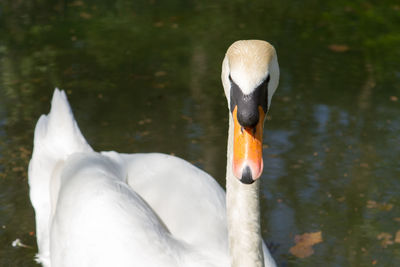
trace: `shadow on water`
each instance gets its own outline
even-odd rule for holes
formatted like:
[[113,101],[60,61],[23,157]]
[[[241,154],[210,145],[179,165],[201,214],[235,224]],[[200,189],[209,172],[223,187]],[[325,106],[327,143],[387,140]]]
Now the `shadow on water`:
[[[277,48],[281,70],[281,84],[274,98],[266,126],[264,153],[265,170],[262,179],[262,214],[263,236],[274,248],[274,256],[281,266],[371,266],[391,266],[400,260],[400,145],[400,33],[400,5],[395,1],[303,1],[283,1],[267,3],[263,1],[134,1],[8,1],[0,6],[0,266],[36,266],[32,259],[36,250],[34,231],[34,213],[29,201],[27,179],[27,168],[31,152],[34,126],[40,114],[47,113],[52,92],[55,86],[66,90],[82,131],[96,150],[115,150],[123,152],[163,152],[177,155],[204,169],[224,185],[227,124],[227,110],[220,79],[221,62],[226,49],[234,40],[254,38],[269,40]],[[321,232],[322,242],[315,244],[310,255],[294,255],[291,251],[301,234]],[[15,248],[10,245],[17,238],[33,248]]]

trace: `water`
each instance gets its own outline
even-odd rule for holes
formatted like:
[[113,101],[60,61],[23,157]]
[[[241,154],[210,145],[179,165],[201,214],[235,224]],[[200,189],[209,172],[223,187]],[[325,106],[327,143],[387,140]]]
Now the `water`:
[[[36,251],[34,213],[29,201],[26,171],[31,152],[34,126],[40,114],[47,113],[52,92],[55,87],[65,89],[83,133],[95,150],[115,150],[123,152],[148,152],[157,151],[177,155],[204,169],[224,185],[227,124],[227,109],[220,79],[221,63],[226,49],[234,40],[251,38],[268,40],[276,47],[281,69],[281,82],[273,101],[266,127],[264,157],[265,169],[262,179],[262,222],[264,239],[274,247],[274,257],[281,266],[394,266],[400,262],[400,240],[395,242],[400,229],[400,34],[400,7],[396,1],[290,1],[267,3],[260,1],[177,1],[43,1],[32,2],[24,1],[2,1],[0,8],[0,266],[37,266],[32,259]],[[290,250],[295,244],[295,235],[321,232],[322,242],[314,245],[312,254],[304,258],[293,255]],[[15,248],[10,245],[17,238],[32,248]]]

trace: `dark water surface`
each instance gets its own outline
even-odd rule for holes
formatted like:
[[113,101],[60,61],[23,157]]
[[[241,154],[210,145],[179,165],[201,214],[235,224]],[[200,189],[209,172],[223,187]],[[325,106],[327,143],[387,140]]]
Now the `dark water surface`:
[[[262,179],[262,216],[263,236],[275,248],[273,256],[281,266],[400,266],[400,130],[400,5],[398,1],[314,1],[156,1],[97,1],[1,0],[0,5],[0,266],[37,266],[32,259],[36,250],[34,213],[28,198],[27,167],[31,155],[34,126],[40,114],[49,112],[50,97],[55,86],[66,90],[77,120],[89,143],[97,150],[116,150],[122,152],[166,152],[187,159],[211,174],[223,185],[226,165],[227,107],[220,79],[221,62],[228,46],[237,39],[266,39],[276,47],[281,69],[281,82],[273,101],[266,127],[264,156],[265,170]],[[295,235],[321,232],[322,240],[306,255],[293,255],[289,249],[295,245]],[[11,242],[18,238],[32,248],[12,247]]]

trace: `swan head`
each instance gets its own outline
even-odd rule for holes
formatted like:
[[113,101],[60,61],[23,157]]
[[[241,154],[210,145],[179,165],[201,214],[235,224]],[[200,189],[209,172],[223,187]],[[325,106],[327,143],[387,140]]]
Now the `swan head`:
[[234,126],[233,149],[233,156],[232,160],[233,174],[243,183],[250,184],[260,177],[263,169],[262,148],[263,130],[265,118],[270,106],[272,97],[278,85],[279,79],[279,67],[276,53],[274,47],[267,42],[259,40],[241,40],[234,43],[229,47],[223,60],[221,77],[230,112],[232,116]]

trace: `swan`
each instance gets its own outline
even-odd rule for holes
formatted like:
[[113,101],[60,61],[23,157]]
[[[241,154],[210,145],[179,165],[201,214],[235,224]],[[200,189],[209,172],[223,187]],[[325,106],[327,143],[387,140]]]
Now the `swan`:
[[241,40],[233,43],[228,49],[223,60],[221,77],[229,109],[229,127],[227,151],[226,193],[211,176],[184,160],[173,156],[159,153],[137,154],[125,154],[113,152],[95,152],[83,137],[76,122],[64,91],[55,89],[49,114],[40,116],[35,128],[33,152],[28,171],[31,203],[35,210],[36,230],[38,250],[35,260],[46,267],[115,266],[157,266],[185,267],[198,266],[230,266],[234,267],[277,266],[261,238],[259,199],[260,178],[263,169],[262,142],[264,120],[279,81],[279,68],[275,48],[267,42],[258,40]]

